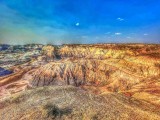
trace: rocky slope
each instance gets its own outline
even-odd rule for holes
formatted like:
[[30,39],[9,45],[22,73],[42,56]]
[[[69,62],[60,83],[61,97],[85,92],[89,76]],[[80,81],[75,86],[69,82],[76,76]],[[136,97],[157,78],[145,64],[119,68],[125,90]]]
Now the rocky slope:
[[1,105],[0,114],[0,120],[18,120],[16,119],[24,120],[53,120],[51,119],[60,120],[97,120],[123,120],[134,120],[132,119],[141,120],[156,120],[160,119],[159,113],[156,107],[148,104],[144,102],[133,100],[117,94],[112,93],[95,96],[94,94],[90,94],[85,91],[78,89],[74,87],[68,87],[65,86],[61,87],[44,87],[26,91],[21,93],[16,94],[7,99],[1,100],[0,107]]

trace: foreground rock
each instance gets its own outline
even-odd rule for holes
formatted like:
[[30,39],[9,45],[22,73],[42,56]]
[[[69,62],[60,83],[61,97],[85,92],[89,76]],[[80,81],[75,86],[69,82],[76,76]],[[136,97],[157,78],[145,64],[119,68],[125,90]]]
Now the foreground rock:
[[30,90],[17,94],[13,95],[9,98],[7,99],[1,100],[0,105],[0,119],[5,120],[15,120],[19,119],[24,120],[24,119],[29,120],[29,119],[36,120],[50,120],[55,119],[60,120],[58,119],[65,120],[101,120],[117,120],[121,119],[126,120],[134,120],[132,119],[141,120],[159,120],[160,118],[159,114],[156,110],[156,106],[149,106],[146,103],[139,101],[133,99],[133,100],[127,98],[117,94],[106,94],[98,96],[93,95],[86,92],[80,89],[78,89],[74,87],[68,87],[62,86],[64,87],[44,87],[36,89]]

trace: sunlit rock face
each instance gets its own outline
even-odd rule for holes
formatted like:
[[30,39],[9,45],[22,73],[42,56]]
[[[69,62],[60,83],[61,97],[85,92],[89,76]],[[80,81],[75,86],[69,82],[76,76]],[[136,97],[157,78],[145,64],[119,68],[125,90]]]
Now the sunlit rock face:
[[136,44],[98,44],[94,45],[64,45],[59,51],[59,55],[60,53],[61,57],[67,57],[82,58],[80,57],[87,59],[106,59],[110,58],[115,59],[122,59],[139,63],[148,64],[160,63],[159,61],[160,55],[160,45],[154,45]]
[[55,47],[51,45],[47,45],[42,48],[42,53],[46,56],[46,60],[49,61],[53,60],[55,57]]

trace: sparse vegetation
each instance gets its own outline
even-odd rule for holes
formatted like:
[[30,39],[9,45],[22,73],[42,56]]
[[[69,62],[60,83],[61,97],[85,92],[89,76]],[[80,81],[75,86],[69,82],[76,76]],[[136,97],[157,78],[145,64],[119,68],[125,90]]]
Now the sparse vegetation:
[[50,104],[45,105],[44,107],[47,117],[51,117],[53,119],[59,118],[60,119],[63,115],[67,115],[66,116],[72,113],[72,109],[68,108],[64,108],[62,109],[58,107],[57,106],[50,103]]

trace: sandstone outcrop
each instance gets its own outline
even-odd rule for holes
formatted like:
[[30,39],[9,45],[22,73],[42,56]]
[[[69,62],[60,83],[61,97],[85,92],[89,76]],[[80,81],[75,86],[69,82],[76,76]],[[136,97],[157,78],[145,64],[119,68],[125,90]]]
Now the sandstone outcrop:
[[55,57],[55,47],[51,45],[47,45],[42,48],[42,53],[46,56],[46,60],[49,61],[53,60]]

